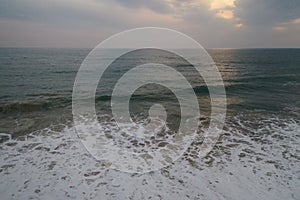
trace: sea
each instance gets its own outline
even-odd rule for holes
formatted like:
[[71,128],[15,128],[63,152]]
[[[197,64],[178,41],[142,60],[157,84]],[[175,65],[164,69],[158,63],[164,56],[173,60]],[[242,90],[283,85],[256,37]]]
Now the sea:
[[[145,173],[127,173],[113,169],[94,159],[84,147],[74,129],[72,110],[72,94],[75,78],[81,64],[92,49],[19,48],[0,48],[0,199],[271,199],[300,199],[300,49],[206,49],[220,71],[225,86],[227,107],[225,123],[218,140],[212,150],[204,157],[198,157],[197,146],[202,143],[200,136],[180,158],[162,169]],[[125,57],[115,63],[120,65],[107,70],[97,88],[95,101],[97,116],[101,125],[100,129],[114,136],[115,129],[110,107],[112,89],[117,78],[121,77],[127,67],[133,63],[166,60],[185,75],[192,84],[193,89],[197,97],[201,113],[199,134],[206,134],[210,119],[211,108],[209,91],[203,80],[198,80],[198,76],[179,60],[159,52],[146,51],[131,57]],[[180,106],[173,93],[166,88],[154,84],[139,88],[131,97],[130,108],[132,118],[137,122],[145,123],[148,119],[148,111],[152,104],[158,103],[166,106],[168,131],[177,132],[180,115]],[[147,148],[146,144],[141,144],[140,149]]]

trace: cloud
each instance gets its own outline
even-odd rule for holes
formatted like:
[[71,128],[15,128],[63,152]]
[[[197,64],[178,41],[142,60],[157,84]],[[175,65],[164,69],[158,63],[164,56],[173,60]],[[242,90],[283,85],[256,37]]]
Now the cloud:
[[300,18],[296,18],[298,19],[295,19],[291,22],[295,24],[300,24]]
[[[0,46],[9,46],[9,44],[25,46],[46,46],[59,45],[76,46],[93,45],[113,34],[127,29],[148,26],[156,26],[175,29],[191,36],[207,47],[243,47],[263,44],[267,46],[283,45],[285,40],[287,45],[299,45],[300,28],[296,28],[300,25],[300,0],[180,0],[63,0],[0,0]],[[55,42],[51,41],[57,38]]]
[[282,26],[276,26],[272,28],[274,29],[272,30],[281,31],[286,30],[286,28]]
[[267,26],[272,27],[278,24],[286,22],[300,17],[300,0],[235,0],[235,7],[234,12],[236,16],[241,19],[242,23],[252,26]]
[[219,10],[216,15],[221,18],[228,19],[233,19],[234,18],[234,14],[232,10]]
[[170,6],[168,2],[164,0],[111,0],[109,1],[113,1],[119,4],[128,8],[136,9],[141,8],[146,8],[158,13],[167,13],[171,11],[171,10]]
[[242,28],[244,25],[241,23],[237,24],[236,23],[235,27],[240,28]]
[[212,0],[210,6],[211,9],[218,9],[231,8],[235,7],[234,1],[236,0]]
[[152,10],[142,7],[138,9],[129,8],[112,1],[80,0],[66,0],[62,1],[58,0],[0,0],[0,46],[35,46],[54,47],[52,46],[64,47],[91,47],[113,34],[127,29],[145,26],[156,26],[176,28],[172,25],[178,23],[178,19],[174,18],[173,16],[154,12]]

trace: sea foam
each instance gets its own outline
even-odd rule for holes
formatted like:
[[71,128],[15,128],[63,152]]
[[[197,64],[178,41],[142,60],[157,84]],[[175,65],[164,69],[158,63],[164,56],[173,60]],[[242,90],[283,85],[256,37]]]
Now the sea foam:
[[[1,199],[140,199],[270,199],[300,199],[299,185],[300,181],[300,153],[299,138],[300,128],[299,121],[293,119],[287,120],[273,118],[257,119],[255,122],[244,120],[248,116],[239,116],[226,123],[223,134],[213,150],[206,157],[201,159],[197,157],[197,147],[201,141],[201,136],[197,139],[185,154],[170,166],[157,171],[141,174],[130,174],[111,169],[103,163],[97,161],[85,149],[72,126],[60,125],[60,128],[49,128],[34,132],[21,139],[10,139],[0,144],[0,175],[1,179],[0,186]],[[103,125],[103,129],[113,130],[115,128],[108,123]]]

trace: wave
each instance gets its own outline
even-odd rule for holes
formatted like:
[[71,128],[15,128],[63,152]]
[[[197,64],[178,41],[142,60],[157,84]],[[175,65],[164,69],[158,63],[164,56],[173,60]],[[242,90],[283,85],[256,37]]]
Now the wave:
[[66,98],[63,97],[59,98],[51,98],[35,100],[20,101],[6,102],[0,103],[0,113],[7,114],[7,113],[20,112],[29,112],[42,111],[46,111],[55,108],[60,108],[65,107],[69,105],[71,105],[71,98]]
[[[0,101],[0,113],[24,112],[45,111],[55,108],[63,108],[71,106],[72,102],[72,97],[71,95],[72,91],[66,91],[65,94],[42,93],[40,94],[30,94],[26,95],[26,100],[22,101],[11,101],[10,103],[8,99]],[[229,99],[232,94],[240,94],[247,95],[248,100],[255,101],[256,104],[254,106],[259,103],[256,98],[252,98],[252,94],[255,93],[262,92],[262,94],[271,93],[272,91],[272,94],[277,91],[282,92],[287,87],[298,87],[300,83],[292,81],[282,84],[283,88],[276,88],[266,85],[243,82],[235,81],[237,82],[225,82],[225,89]],[[142,90],[133,94],[130,98],[139,101],[147,101],[149,102],[162,101],[160,100],[174,102],[175,96],[170,90],[161,89],[155,88],[150,88],[150,90]],[[194,93],[199,97],[209,97],[209,92],[208,87],[204,85],[193,86]],[[101,90],[97,91],[97,95],[95,99],[96,103],[107,102],[111,101],[111,96],[108,91],[102,92]],[[220,85],[210,86],[217,90]],[[243,105],[245,108],[250,105]]]
[[292,81],[290,81],[285,83],[284,82],[283,86],[290,87],[300,87],[300,82]]
[[[120,199],[127,197],[134,199],[154,198],[171,199],[195,199],[199,198],[210,199],[238,199],[242,197],[246,199],[299,199],[300,195],[298,188],[299,182],[298,175],[300,160],[299,150],[300,128],[299,121],[292,119],[284,119],[268,116],[255,119],[253,116],[242,115],[228,121],[216,147],[203,160],[196,157],[197,145],[202,143],[200,135],[185,155],[170,166],[155,172],[143,174],[130,174],[112,170],[95,160],[88,154],[76,135],[72,126],[61,125],[61,129],[53,128],[48,128],[33,133],[22,139],[10,139],[0,145],[0,176],[1,180],[0,184],[2,198],[6,199],[37,198],[46,199],[54,193],[58,199],[68,198],[81,199],[89,198],[114,199]],[[103,130],[115,131],[110,123],[102,123]]]

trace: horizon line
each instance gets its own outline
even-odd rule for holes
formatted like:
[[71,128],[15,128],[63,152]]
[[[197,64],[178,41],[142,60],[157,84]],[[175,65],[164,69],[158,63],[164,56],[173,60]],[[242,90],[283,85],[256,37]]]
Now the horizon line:
[[[51,47],[39,46],[33,47],[27,46],[29,47],[19,46],[21,47],[15,46],[0,46],[0,49],[93,49],[96,47]],[[231,50],[238,49],[236,50],[240,49],[242,50],[243,49],[300,49],[300,45],[299,47],[202,47],[205,49],[214,49],[219,50],[217,49],[224,50],[228,50],[233,49]],[[130,49],[130,47],[125,47],[127,48],[120,48],[123,49]],[[121,49],[119,48],[110,48],[113,49]],[[184,49],[188,49],[186,48],[181,48]]]

